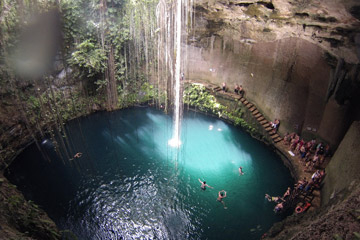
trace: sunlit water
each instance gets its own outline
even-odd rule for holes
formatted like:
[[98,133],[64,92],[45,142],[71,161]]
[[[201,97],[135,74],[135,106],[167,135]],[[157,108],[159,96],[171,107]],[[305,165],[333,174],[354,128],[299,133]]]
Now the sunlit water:
[[[276,222],[285,216],[273,213],[274,204],[265,201],[264,194],[281,195],[293,182],[289,172],[278,157],[265,146],[240,130],[220,120],[191,112],[185,112],[182,127],[182,144],[178,151],[167,144],[172,135],[172,121],[170,117],[157,110],[149,108],[137,108],[108,113],[99,113],[73,121],[67,127],[74,151],[83,153],[82,157],[64,166],[60,159],[54,159],[50,163],[42,157],[34,145],[23,152],[9,168],[7,176],[26,196],[42,206],[62,229],[70,229],[81,239],[257,239]],[[42,145],[45,153],[54,158],[51,141],[47,140]],[[224,200],[227,210],[216,199],[219,191],[224,189],[228,194]],[[215,189],[201,190],[198,178],[205,181]],[[240,176],[238,170],[240,165],[246,174]]]

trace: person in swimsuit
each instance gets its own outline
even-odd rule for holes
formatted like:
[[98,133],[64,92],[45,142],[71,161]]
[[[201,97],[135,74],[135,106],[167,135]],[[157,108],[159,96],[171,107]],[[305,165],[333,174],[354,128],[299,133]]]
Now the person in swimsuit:
[[239,174],[242,175],[245,173],[242,171],[242,167],[240,165],[239,170]]
[[218,192],[218,196],[217,201],[218,201],[222,203],[224,207],[224,209],[228,209],[227,208],[225,205],[225,204],[222,199],[226,197],[227,195],[226,196],[226,191],[223,190]]
[[203,182],[199,179],[198,179],[201,184],[201,188],[202,190],[206,190],[206,187],[212,188],[214,188],[206,184],[206,181]]
[[284,199],[290,196],[291,194],[291,189],[289,186],[286,192],[285,192],[282,198]]
[[79,158],[83,155],[81,154],[83,153],[79,152],[77,153],[73,156],[74,157],[68,160],[73,160],[77,158]]
[[282,202],[280,203],[279,203],[275,206],[274,211],[276,213],[281,212],[283,210],[284,206]]
[[270,202],[280,202],[282,199],[281,198],[277,196],[277,197],[270,196],[269,194],[265,194],[265,198]]

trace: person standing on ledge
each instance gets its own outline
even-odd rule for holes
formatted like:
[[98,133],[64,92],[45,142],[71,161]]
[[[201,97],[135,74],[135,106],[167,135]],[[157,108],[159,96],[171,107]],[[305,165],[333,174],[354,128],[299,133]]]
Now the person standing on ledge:
[[226,92],[226,83],[224,81],[222,84],[222,91],[225,92]]
[[206,181],[203,182],[199,179],[198,179],[201,184],[201,188],[202,190],[206,190],[206,187],[212,188],[214,188],[206,184]]
[[218,196],[217,201],[221,202],[223,205],[225,210],[226,209],[228,208],[225,206],[225,201],[224,203],[222,199],[226,197],[227,195],[226,196],[226,191],[223,190],[218,192]]

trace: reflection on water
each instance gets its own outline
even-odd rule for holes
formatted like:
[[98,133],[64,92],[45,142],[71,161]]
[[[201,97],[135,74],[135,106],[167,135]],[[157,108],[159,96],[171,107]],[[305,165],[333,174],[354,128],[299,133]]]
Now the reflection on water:
[[[63,165],[61,160],[57,159],[50,140],[43,140],[42,146],[53,161],[44,160],[34,146],[25,150],[8,170],[8,178],[22,190],[27,198],[32,199],[42,206],[62,229],[70,229],[81,239],[258,239],[275,222],[284,218],[274,214],[272,204],[264,200],[265,193],[272,195],[281,195],[292,182],[290,175],[277,156],[264,146],[241,131],[219,120],[190,112],[185,114],[182,126],[182,144],[178,151],[167,144],[172,135],[172,122],[170,117],[154,109],[128,109],[117,112],[96,114],[73,121],[67,125],[67,129],[71,136],[72,147],[74,151],[83,153],[82,157],[74,160],[69,164]],[[227,196],[224,200],[228,209],[224,209],[221,203],[216,201],[218,193],[224,188],[227,192]],[[198,178],[206,181],[213,189],[201,190]],[[243,167],[244,175],[240,175],[238,171],[239,166]]]

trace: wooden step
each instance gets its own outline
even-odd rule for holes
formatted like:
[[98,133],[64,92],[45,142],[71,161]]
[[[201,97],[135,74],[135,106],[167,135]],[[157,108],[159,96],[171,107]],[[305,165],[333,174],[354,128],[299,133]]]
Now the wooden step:
[[270,137],[273,139],[275,139],[279,137],[279,135],[275,133],[275,134]]
[[258,118],[263,115],[260,113],[259,113],[255,115],[255,118]]
[[265,119],[260,122],[262,124],[267,124],[269,122]]
[[270,136],[272,136],[276,135],[276,132],[273,130],[274,131],[270,131],[268,132]]
[[266,128],[270,126],[270,124],[268,123],[266,123],[261,125],[265,128]]
[[249,103],[246,99],[243,103],[245,105],[247,105]]
[[241,97],[240,100],[242,102],[246,101],[247,100],[243,97]]
[[283,138],[279,137],[273,140],[275,141],[273,142],[277,143],[281,141],[282,139]]
[[253,111],[252,114],[255,115],[259,113],[259,111],[257,109]]
[[273,128],[269,126],[270,127],[265,128],[265,130],[269,132],[273,130]]
[[222,87],[221,89],[218,85],[217,87],[215,87],[214,86],[213,91],[217,91],[222,90]]
[[246,106],[246,107],[250,108],[254,106],[253,104],[249,102]]
[[261,116],[260,117],[256,119],[259,121],[265,120],[264,119],[264,118],[265,117]]
[[252,106],[249,110],[252,112],[256,110],[256,107]]

